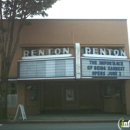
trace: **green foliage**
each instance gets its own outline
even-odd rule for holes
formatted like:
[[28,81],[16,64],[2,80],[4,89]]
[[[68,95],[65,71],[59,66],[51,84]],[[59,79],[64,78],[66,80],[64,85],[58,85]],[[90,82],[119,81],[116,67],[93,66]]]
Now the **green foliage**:
[[[0,0],[0,50],[0,57],[1,61],[0,65],[1,69],[1,73],[0,92],[0,103],[2,104],[2,108],[0,105],[0,118],[3,119],[7,119],[7,93],[8,81],[9,73],[12,61],[14,57],[16,50],[17,50],[20,39],[21,32],[24,25],[31,25],[31,21],[30,21],[26,18],[30,17],[34,17],[32,16],[37,15],[47,16],[46,10],[49,8],[53,7],[51,6],[58,0]],[[16,25],[16,20],[18,24],[17,28],[15,25]],[[16,19],[19,19],[18,22]],[[15,93],[15,91],[12,92]],[[7,20],[2,20],[5,19]],[[16,31],[17,33],[14,32]]]
[[46,10],[49,8],[53,7],[51,6],[58,0],[2,0],[1,3],[2,3],[2,7],[4,18],[9,19],[25,19],[30,16],[31,17],[33,17],[35,15],[40,15],[44,16],[42,17],[47,16]]

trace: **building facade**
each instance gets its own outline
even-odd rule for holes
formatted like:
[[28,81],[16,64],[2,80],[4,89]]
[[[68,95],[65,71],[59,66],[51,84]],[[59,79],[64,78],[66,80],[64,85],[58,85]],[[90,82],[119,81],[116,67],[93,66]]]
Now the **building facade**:
[[22,31],[20,43],[14,58],[11,68],[9,78],[10,83],[8,88],[8,115],[14,115],[16,111],[18,104],[23,104],[25,108],[26,114],[38,114],[46,110],[86,110],[91,109],[100,110],[105,112],[109,112],[130,114],[130,102],[129,104],[130,90],[129,82],[130,76],[130,69],[129,50],[127,26],[127,20],[92,20],[80,20],[74,19],[65,20],[61,19],[57,20],[53,19],[49,20],[45,19],[46,20],[32,20],[32,26],[25,26]]

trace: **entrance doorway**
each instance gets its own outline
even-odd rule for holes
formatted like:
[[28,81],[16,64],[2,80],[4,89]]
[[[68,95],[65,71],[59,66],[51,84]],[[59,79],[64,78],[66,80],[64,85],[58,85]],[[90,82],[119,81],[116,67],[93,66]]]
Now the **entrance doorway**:
[[96,81],[92,80],[94,81],[63,81],[57,82],[59,81],[53,81],[51,82],[49,81],[44,84],[44,86],[41,86],[41,111],[46,110],[71,110],[94,110],[102,112],[121,112],[125,111],[125,92],[123,84],[123,82],[120,82],[116,80],[114,81]]
[[47,110],[61,110],[62,108],[62,87],[59,85],[48,85],[50,86],[45,86],[44,89],[44,109]]
[[95,81],[90,81],[84,82],[86,81],[82,82],[84,81],[80,82],[78,90],[79,92],[79,109],[82,110],[101,110],[102,112],[103,108],[103,98],[102,94],[103,96],[102,88],[101,84],[97,81],[93,82]]

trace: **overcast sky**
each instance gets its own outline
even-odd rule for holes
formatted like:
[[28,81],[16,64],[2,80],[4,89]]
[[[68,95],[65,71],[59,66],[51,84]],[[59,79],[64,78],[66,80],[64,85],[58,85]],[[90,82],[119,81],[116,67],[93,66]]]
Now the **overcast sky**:
[[59,0],[58,2],[54,4],[52,8],[47,11],[47,12],[49,15],[48,19],[49,18],[95,18],[93,19],[100,18],[126,18],[130,17],[130,0]]

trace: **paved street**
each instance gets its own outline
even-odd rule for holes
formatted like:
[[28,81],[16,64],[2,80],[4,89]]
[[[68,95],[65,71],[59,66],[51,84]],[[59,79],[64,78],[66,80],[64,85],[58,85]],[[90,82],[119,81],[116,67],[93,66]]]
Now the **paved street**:
[[41,123],[17,123],[15,124],[2,124],[4,125],[0,126],[0,130],[119,130],[117,126],[117,123],[45,123],[47,124]]

